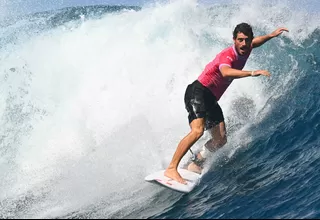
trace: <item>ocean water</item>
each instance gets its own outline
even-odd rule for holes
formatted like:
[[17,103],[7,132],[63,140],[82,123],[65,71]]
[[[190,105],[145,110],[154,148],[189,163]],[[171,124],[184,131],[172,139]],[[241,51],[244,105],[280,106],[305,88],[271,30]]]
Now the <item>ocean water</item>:
[[[250,5],[216,5],[208,7],[191,0],[187,0],[137,7],[99,6],[69,8],[2,20],[0,24],[0,121],[0,218],[241,218],[320,218],[320,149],[320,86],[320,38],[319,13],[309,14],[303,10],[294,11],[285,3],[266,4],[253,1]],[[268,69],[272,74],[270,78],[258,77],[235,80],[220,100],[227,126],[228,143],[211,157],[199,186],[189,194],[178,193],[144,181],[144,177],[154,171],[166,168],[180,140],[189,130],[183,99],[186,86],[197,78],[205,66],[220,51],[233,43],[232,30],[240,22],[249,22],[253,27],[255,35],[267,34],[281,26],[287,27],[290,31],[254,50],[244,69]],[[191,148],[195,151],[202,147],[208,137],[207,133]],[[188,152],[181,164],[185,163],[191,156]]]

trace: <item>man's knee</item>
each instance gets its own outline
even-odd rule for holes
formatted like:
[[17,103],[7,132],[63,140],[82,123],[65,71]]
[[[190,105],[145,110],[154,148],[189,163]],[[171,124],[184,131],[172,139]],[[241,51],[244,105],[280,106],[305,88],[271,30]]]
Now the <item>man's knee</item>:
[[204,127],[202,126],[198,126],[193,128],[192,127],[192,132],[197,136],[195,137],[200,138],[204,133]]

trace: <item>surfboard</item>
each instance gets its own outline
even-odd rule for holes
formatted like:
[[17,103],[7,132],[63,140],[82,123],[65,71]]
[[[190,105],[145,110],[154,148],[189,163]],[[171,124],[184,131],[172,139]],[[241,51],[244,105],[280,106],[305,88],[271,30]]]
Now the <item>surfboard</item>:
[[151,174],[145,177],[145,181],[153,183],[157,183],[170,189],[180,192],[184,193],[188,193],[190,192],[199,184],[201,176],[200,174],[184,169],[178,167],[178,171],[182,177],[183,178],[187,181],[186,185],[173,180],[165,176],[164,175],[165,170],[161,170]]

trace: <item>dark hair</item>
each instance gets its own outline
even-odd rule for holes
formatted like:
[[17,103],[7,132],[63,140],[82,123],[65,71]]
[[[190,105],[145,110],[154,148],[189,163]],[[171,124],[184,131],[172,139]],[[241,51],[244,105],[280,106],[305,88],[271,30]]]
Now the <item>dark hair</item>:
[[233,38],[236,39],[238,33],[242,33],[249,37],[249,38],[253,39],[254,37],[252,30],[252,28],[249,24],[245,23],[241,23],[237,25],[234,30],[233,34]]

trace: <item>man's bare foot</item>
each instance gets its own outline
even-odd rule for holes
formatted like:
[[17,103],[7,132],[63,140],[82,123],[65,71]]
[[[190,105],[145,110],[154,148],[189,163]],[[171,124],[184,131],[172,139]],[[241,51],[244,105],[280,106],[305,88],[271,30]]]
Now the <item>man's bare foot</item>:
[[190,171],[201,174],[202,170],[202,168],[197,165],[193,162],[189,164],[187,169]]
[[164,174],[165,176],[174,180],[178,182],[186,185],[187,183],[186,184],[186,180],[183,179],[177,171],[176,169],[172,168],[167,168]]

